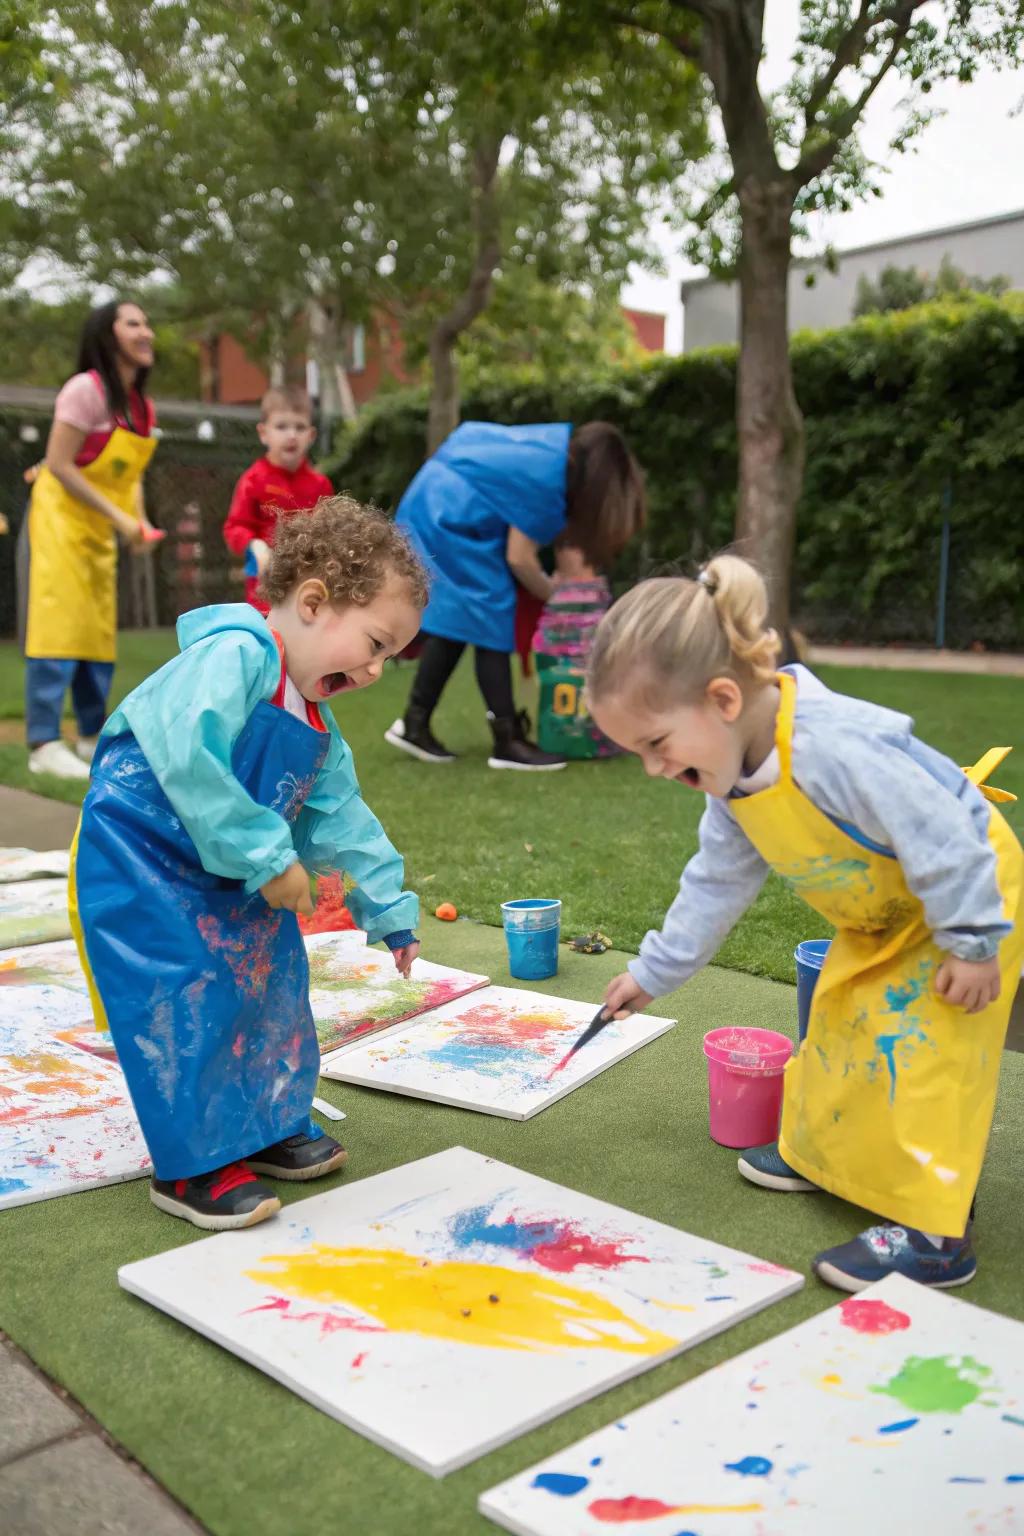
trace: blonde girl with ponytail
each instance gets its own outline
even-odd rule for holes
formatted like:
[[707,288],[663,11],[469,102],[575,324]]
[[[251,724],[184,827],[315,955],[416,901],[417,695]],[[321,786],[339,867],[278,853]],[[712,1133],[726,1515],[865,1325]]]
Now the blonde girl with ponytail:
[[601,731],[640,759],[646,772],[705,794],[698,849],[660,930],[647,933],[636,959],[606,989],[605,1007],[621,1018],[676,988],[707,963],[774,870],[836,931],[815,991],[806,1039],[787,1067],[780,1142],[743,1153],[738,1169],[751,1182],[783,1193],[824,1189],[883,1218],[852,1241],[816,1255],[813,1269],[826,1283],[854,1292],[893,1272],[939,1288],[966,1284],[977,1270],[972,1245],[974,1198],[994,1108],[1001,1051],[1024,955],[1024,852],[993,802],[1013,798],[984,784],[1006,751],[998,748],[966,772],[915,737],[911,718],[831,691],[800,664],[776,670],[779,640],[767,623],[768,601],[762,578],[750,564],[728,553],[711,560],[694,580],[670,577],[645,580],[612,607],[597,630],[588,672],[588,707]]

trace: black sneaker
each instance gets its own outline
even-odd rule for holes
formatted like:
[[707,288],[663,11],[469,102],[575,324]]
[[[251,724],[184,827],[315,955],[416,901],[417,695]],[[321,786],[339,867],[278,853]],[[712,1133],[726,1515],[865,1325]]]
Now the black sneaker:
[[301,1181],[310,1180],[332,1172],[343,1166],[347,1159],[347,1152],[337,1141],[325,1134],[310,1136],[300,1133],[283,1140],[246,1159],[247,1163],[256,1171],[284,1180]]
[[543,751],[527,739],[525,726],[527,722],[525,714],[510,718],[499,718],[487,713],[494,741],[493,750],[487,761],[490,768],[532,771],[552,771],[564,768],[567,761],[565,757]]
[[244,1163],[237,1162],[196,1178],[177,1180],[151,1179],[150,1198],[154,1205],[169,1214],[186,1220],[203,1229],[215,1231],[247,1227],[266,1220],[280,1210],[281,1202],[271,1189],[257,1180]]
[[434,736],[429,728],[428,718],[422,711],[409,709],[404,718],[398,718],[385,733],[385,741],[421,761],[435,763],[450,763],[456,761],[456,755],[447,750]]

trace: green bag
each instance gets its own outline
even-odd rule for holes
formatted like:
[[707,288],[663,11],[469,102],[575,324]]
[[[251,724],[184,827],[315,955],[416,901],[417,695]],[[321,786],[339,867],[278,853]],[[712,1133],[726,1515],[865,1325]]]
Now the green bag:
[[559,754],[571,759],[584,760],[613,755],[617,750],[593,723],[584,703],[584,672],[570,660],[537,656],[540,691],[538,723],[538,743],[542,750]]

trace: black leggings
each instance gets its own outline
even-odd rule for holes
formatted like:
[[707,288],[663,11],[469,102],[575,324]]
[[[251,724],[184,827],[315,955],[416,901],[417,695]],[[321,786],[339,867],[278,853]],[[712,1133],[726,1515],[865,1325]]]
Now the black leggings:
[[[410,709],[423,711],[428,718],[434,709],[465,648],[465,643],[429,634],[421,654],[409,701]],[[488,710],[498,719],[510,719],[515,713],[512,685],[510,657],[507,653],[476,646],[474,652],[476,679]]]

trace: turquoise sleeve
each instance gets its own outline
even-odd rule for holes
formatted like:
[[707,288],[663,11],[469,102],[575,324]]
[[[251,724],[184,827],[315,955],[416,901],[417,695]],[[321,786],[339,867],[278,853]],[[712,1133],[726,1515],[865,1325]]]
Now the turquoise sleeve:
[[237,633],[214,635],[189,647],[128,697],[111,726],[124,722],[135,736],[157,780],[193,842],[202,865],[211,874],[244,882],[248,895],[285,870],[297,858],[289,826],[281,816],[254,801],[231,771],[234,744],[258,702],[271,696],[276,680],[276,665],[254,636]]
[[332,738],[327,759],[316,784],[295,825],[295,840],[298,853],[306,867],[321,873],[342,870],[357,883],[345,898],[356,923],[366,930],[370,943],[402,929],[415,930],[420,915],[417,895],[403,890],[404,862],[386,836],[380,824],[361,796],[350,749],[343,739],[333,719],[324,712]]

